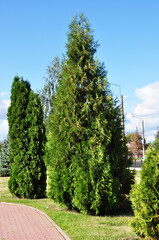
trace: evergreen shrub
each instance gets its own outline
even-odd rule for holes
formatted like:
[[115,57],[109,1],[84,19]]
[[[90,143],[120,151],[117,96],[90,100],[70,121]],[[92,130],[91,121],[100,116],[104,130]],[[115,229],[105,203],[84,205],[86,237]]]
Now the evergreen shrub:
[[135,184],[132,189],[131,194],[132,207],[133,207],[135,217],[132,223],[132,226],[135,232],[146,239],[159,239],[159,143],[157,140],[147,151],[146,157],[144,162],[143,162],[141,174],[141,180],[140,184]]
[[11,104],[8,110],[9,135],[10,139],[10,152],[9,158],[11,165],[11,174],[9,182],[9,186],[10,192],[14,195],[18,197],[25,198],[40,198],[45,196],[46,186],[46,169],[43,158],[44,153],[45,141],[45,128],[43,118],[43,113],[41,103],[38,95],[33,92],[28,81],[24,81],[23,78],[15,77],[12,85],[11,94]]
[[133,177],[128,167],[132,164],[127,156],[128,152],[122,134],[120,109],[117,103],[113,100],[106,77],[106,71],[103,64],[99,63],[95,56],[98,44],[95,42],[93,34],[87,19],[82,15],[74,17],[69,27],[68,42],[66,45],[66,55],[63,61],[61,77],[54,102],[54,111],[49,118],[49,127],[48,140],[46,150],[46,160],[49,167],[50,185],[49,196],[57,202],[64,204],[83,213],[99,214],[102,215],[114,211],[122,205],[126,198],[126,194],[129,192]]

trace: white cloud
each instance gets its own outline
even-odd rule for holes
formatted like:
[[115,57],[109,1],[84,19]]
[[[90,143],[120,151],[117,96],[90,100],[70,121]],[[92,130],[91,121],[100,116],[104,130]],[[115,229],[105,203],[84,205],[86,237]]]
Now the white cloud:
[[155,114],[157,114],[158,117],[159,115],[159,111],[157,106],[159,102],[159,82],[155,82],[155,83],[147,85],[139,89],[136,89],[136,96],[140,99],[142,100],[141,104],[138,104],[135,109],[135,114],[139,114],[146,117],[147,116],[151,116]]
[[10,104],[10,100],[3,99],[5,98],[3,97],[7,94],[4,92],[0,92],[0,140],[4,140],[6,137],[8,133],[8,127],[7,114],[8,108]]
[[6,92],[0,92],[0,98],[6,95],[8,93]]
[[8,132],[8,121],[6,120],[0,120],[0,141],[4,141],[2,140],[6,139]]
[[145,135],[147,142],[155,140],[154,139],[154,137],[156,132],[159,125],[159,82],[155,82],[151,84],[149,84],[139,89],[136,89],[135,93],[137,97],[141,102],[134,107],[133,112],[133,113],[141,119],[134,117],[133,118],[131,113],[127,114],[126,119],[127,120],[125,125],[126,131],[126,132],[130,132],[135,131],[137,126],[139,132],[141,133],[142,131],[142,125],[141,120],[142,118],[144,121]]
[[147,131],[145,134],[145,137],[147,142],[153,142],[156,134],[157,130],[149,130],[151,131]]
[[0,119],[6,119],[7,117],[7,111],[10,104],[10,101],[9,100],[5,100],[0,98]]

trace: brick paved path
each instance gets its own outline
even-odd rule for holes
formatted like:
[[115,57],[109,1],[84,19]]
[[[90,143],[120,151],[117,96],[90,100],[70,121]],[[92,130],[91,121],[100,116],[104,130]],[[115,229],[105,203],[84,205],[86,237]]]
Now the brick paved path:
[[47,215],[36,209],[22,205],[18,204],[2,203],[0,203],[0,240],[62,240],[67,239],[65,240],[70,240],[70,238],[51,220]]

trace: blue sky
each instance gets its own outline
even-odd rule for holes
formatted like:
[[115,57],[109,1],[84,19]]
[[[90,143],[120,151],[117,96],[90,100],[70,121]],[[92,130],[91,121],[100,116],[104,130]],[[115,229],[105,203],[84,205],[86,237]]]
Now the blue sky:
[[[124,107],[126,123],[126,132],[135,131],[137,126],[140,132],[140,121],[131,117],[131,112],[133,112],[145,120],[145,130],[148,141],[152,140],[155,132],[159,124],[159,110],[157,110],[157,99],[159,87],[159,49],[158,45],[159,41],[159,0],[75,0],[42,0],[27,0],[22,1],[18,0],[0,0],[0,140],[6,137],[7,129],[7,120],[6,113],[9,102],[11,86],[13,79],[16,74],[22,76],[30,82],[33,89],[34,90],[43,88],[45,74],[47,66],[52,59],[56,56],[62,57],[65,52],[65,45],[67,41],[67,35],[69,23],[74,15],[83,12],[88,19],[94,31],[95,40],[99,41],[100,46],[97,52],[97,57],[99,61],[104,62],[108,73],[107,77],[109,82],[119,85],[124,96]],[[119,88],[112,85],[111,86],[115,96],[119,97]]]

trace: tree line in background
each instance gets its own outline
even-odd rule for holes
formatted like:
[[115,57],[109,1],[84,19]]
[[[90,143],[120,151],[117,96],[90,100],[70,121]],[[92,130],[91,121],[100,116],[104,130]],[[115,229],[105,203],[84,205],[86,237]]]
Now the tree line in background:
[[7,139],[6,139],[2,142],[0,142],[0,176],[8,176],[10,175],[10,171],[11,167],[9,160],[10,148],[10,142],[8,137]]

